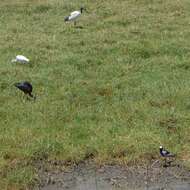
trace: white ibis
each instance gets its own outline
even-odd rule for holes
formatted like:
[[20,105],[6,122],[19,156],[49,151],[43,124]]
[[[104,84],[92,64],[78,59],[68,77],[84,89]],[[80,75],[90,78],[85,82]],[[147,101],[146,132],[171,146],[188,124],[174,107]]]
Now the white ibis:
[[15,59],[12,60],[12,63],[19,62],[19,63],[28,64],[30,60],[24,56],[22,55],[17,55]]
[[33,88],[31,84],[29,82],[25,81],[23,82],[15,83],[14,86],[18,88],[18,89],[22,91],[27,95],[27,94],[31,97],[35,99],[35,96],[32,95],[32,92]]
[[74,21],[74,25],[76,25],[76,20],[80,17],[83,12],[84,8],[82,6],[79,11],[75,11],[70,13],[70,15],[65,17],[64,21],[67,22]]

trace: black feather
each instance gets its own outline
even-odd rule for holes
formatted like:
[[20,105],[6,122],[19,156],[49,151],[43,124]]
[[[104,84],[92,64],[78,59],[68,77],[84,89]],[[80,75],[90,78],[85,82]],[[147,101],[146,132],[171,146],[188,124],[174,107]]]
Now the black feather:
[[29,82],[25,81],[24,82],[16,83],[13,85],[16,87],[20,90],[24,92],[24,93],[29,95],[31,97],[35,99],[35,98],[32,94],[33,87],[32,86]]
[[162,147],[161,149],[160,147],[160,153],[162,157],[175,157],[175,154],[173,154],[168,151]]

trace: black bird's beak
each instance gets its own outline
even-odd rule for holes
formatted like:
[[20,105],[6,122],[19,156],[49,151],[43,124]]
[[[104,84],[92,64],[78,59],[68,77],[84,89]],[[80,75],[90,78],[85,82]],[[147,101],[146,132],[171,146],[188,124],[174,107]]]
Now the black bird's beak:
[[19,83],[14,83],[14,86],[17,87],[18,87]]

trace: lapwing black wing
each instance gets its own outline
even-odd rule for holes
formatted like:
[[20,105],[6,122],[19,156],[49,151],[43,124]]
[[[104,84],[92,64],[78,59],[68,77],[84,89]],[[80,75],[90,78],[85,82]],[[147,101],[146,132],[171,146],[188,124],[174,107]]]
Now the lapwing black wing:
[[161,156],[166,158],[167,157],[175,157],[175,154],[170,153],[169,151],[165,149],[161,146],[160,147],[160,154]]
[[[167,164],[167,157],[169,159],[170,158],[174,158],[176,155],[172,153],[171,154],[168,150],[164,149],[161,145],[159,149],[160,150],[160,154],[165,160],[165,164],[164,165],[166,168]],[[168,162],[170,165],[171,162],[172,161]]]

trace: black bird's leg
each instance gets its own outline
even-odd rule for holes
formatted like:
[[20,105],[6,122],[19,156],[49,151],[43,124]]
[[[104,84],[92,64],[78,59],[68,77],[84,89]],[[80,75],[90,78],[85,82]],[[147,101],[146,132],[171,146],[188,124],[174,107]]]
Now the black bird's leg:
[[76,21],[74,21],[74,26],[76,26]]
[[27,93],[24,93],[22,97],[23,97],[24,101],[25,100],[27,99],[28,101],[28,98]]
[[30,93],[29,92],[29,96],[33,98],[35,100],[36,100],[36,96],[35,96]]

